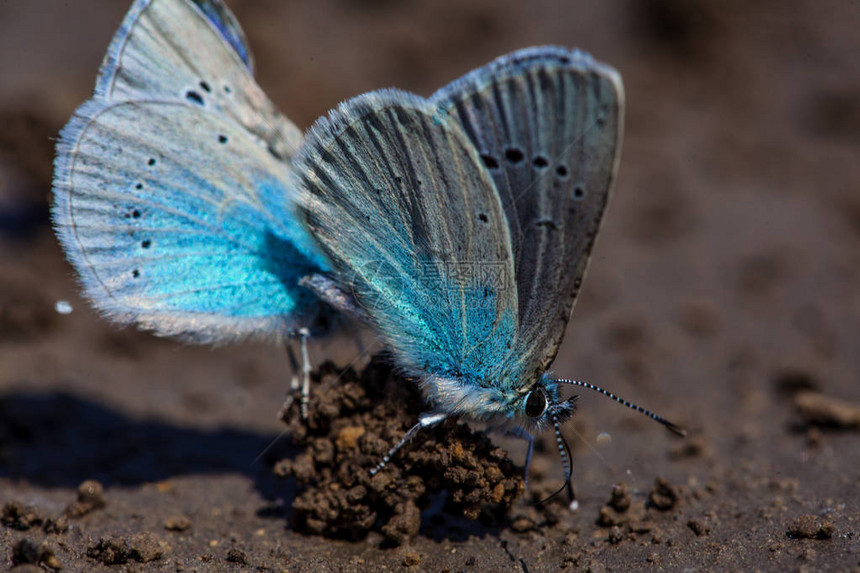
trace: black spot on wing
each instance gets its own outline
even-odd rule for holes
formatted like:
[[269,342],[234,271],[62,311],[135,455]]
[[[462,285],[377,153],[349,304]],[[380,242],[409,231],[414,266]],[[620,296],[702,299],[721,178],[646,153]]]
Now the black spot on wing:
[[204,100],[202,95],[198,92],[194,90],[188,90],[185,95],[185,98],[189,101],[198,105],[204,105]]
[[513,147],[509,148],[505,149],[505,157],[507,161],[513,164],[517,164],[524,160],[524,153],[519,148]]
[[490,169],[499,169],[499,163],[497,159],[493,156],[488,154],[481,154],[480,157],[486,167]]

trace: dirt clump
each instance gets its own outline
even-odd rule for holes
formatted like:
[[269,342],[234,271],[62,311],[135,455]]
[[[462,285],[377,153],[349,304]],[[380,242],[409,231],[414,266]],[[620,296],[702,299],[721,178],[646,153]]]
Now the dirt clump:
[[438,427],[421,431],[395,455],[387,466],[374,475],[370,472],[387,452],[415,423],[426,407],[414,382],[393,372],[383,359],[375,357],[363,371],[339,370],[331,363],[324,363],[313,376],[317,382],[313,388],[306,420],[302,420],[298,400],[284,414],[283,418],[295,443],[306,449],[296,457],[280,461],[274,469],[279,476],[296,478],[304,489],[293,502],[293,527],[302,532],[349,539],[361,539],[371,530],[380,530],[390,544],[399,545],[419,534],[422,512],[444,491],[444,512],[472,519],[503,513],[523,491],[523,470],[512,462],[505,451],[495,446],[487,436],[456,420],[448,420]]

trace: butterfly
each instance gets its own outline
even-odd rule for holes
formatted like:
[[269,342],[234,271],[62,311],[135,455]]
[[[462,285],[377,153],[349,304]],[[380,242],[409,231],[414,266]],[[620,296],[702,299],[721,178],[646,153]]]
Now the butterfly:
[[332,266],[333,281],[358,308],[390,349],[397,368],[418,381],[431,408],[374,469],[380,471],[395,452],[419,431],[455,415],[485,422],[528,440],[527,468],[537,431],[553,427],[566,471],[570,498],[575,505],[567,456],[560,427],[574,412],[574,398],[563,399],[559,388],[568,384],[599,391],[680,433],[679,427],[602,389],[583,382],[553,378],[548,370],[557,352],[578,293],[618,168],[623,120],[623,87],[618,73],[582,52],[558,47],[527,48],[502,57],[439,90],[428,99],[393,89],[368,93],[347,101],[313,125],[293,163],[300,191],[299,211]]
[[139,0],[134,2],[107,50],[92,98],[79,108],[62,131],[56,153],[52,213],[55,230],[90,302],[111,320],[194,343],[224,343],[249,338],[285,339],[300,334],[304,355],[306,335],[325,332],[333,316],[330,308],[298,282],[305,275],[328,271],[328,262],[297,217],[291,175],[293,159],[304,138],[300,130],[277,110],[253,79],[253,59],[243,32],[232,13],[218,0]]
[[559,387],[567,383],[597,390],[675,429],[674,425],[597,387],[548,375],[573,307],[617,169],[623,118],[623,91],[618,73],[583,53],[556,47],[528,48],[503,57],[457,80],[427,99],[397,90],[380,90],[347,101],[314,125],[306,136],[277,110],[253,79],[253,58],[237,20],[220,0],[136,0],[126,15],[104,58],[93,97],[81,106],[61,133],[55,164],[53,226],[90,302],[112,320],[194,343],[224,343],[249,338],[302,339],[328,331],[337,312],[363,320],[387,345],[395,366],[418,380],[432,408],[372,471],[379,471],[417,431],[456,415],[484,421],[528,440],[530,460],[536,431],[553,426],[568,476],[570,471],[559,426],[573,414],[574,401],[560,398]]

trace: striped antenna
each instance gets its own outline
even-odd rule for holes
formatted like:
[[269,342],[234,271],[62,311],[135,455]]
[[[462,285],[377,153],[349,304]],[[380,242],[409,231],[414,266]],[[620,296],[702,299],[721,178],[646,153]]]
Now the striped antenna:
[[660,416],[650,411],[632,403],[604,389],[585,382],[565,379],[555,379],[555,383],[560,383],[583,387],[597,392],[627,407],[645,415],[664,426],[674,433],[682,437],[686,436],[687,432],[682,428]]

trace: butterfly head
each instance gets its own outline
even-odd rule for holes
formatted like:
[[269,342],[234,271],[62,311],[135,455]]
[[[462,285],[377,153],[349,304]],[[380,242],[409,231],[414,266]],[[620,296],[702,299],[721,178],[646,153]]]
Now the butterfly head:
[[515,384],[511,379],[504,376],[478,380],[462,376],[427,376],[419,378],[426,397],[438,412],[461,416],[502,428],[518,426],[531,435],[566,421],[573,415],[576,396],[568,399],[561,398],[557,381],[545,374],[530,382]]
[[518,410],[518,420],[525,430],[531,433],[562,424],[574,414],[576,397],[562,398],[559,391],[559,384],[548,375],[544,373],[531,387],[521,390],[521,395],[516,406]]

